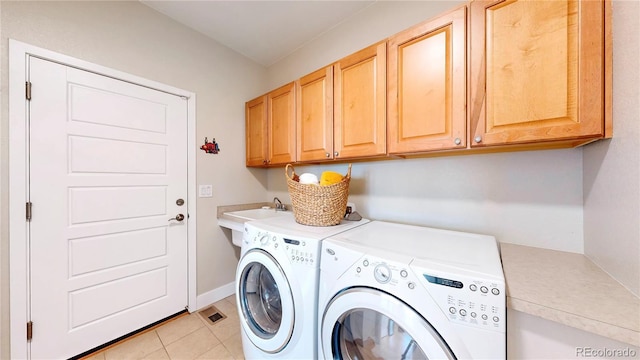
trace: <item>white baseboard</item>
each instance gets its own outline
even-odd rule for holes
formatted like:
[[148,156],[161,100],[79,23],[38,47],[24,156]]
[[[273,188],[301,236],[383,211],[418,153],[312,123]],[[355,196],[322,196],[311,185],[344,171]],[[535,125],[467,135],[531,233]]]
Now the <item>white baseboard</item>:
[[190,312],[194,312],[199,310],[214,303],[231,295],[235,294],[235,282],[231,282],[229,283],[202,294],[198,295],[196,298],[196,309],[190,309]]

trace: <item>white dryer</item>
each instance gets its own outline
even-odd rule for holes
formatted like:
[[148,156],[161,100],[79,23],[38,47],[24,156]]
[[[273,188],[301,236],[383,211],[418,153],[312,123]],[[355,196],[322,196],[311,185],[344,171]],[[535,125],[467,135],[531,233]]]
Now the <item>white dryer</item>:
[[320,246],[322,239],[367,223],[366,219],[358,221],[344,221],[338,225],[327,227],[318,227],[306,226],[296,223],[293,216],[282,216],[245,223],[241,251],[241,256],[236,273],[236,297],[242,330],[241,334],[245,359],[317,359],[317,306]]
[[491,236],[373,221],[360,227],[325,239],[322,244],[318,323],[319,359],[504,359],[506,355],[505,283],[496,240]]

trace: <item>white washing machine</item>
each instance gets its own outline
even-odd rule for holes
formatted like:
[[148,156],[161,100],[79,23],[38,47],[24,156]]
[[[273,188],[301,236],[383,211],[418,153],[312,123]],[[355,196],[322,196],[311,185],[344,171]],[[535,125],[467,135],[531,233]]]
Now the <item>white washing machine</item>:
[[322,243],[318,331],[319,359],[505,359],[506,353],[505,283],[497,243],[494,237],[422,227],[374,221],[360,227],[325,239]]
[[366,219],[358,221],[344,221],[338,225],[327,227],[318,227],[306,226],[296,223],[293,216],[282,216],[245,223],[240,259],[236,273],[236,297],[242,330],[241,334],[245,359],[317,359],[317,306],[320,246],[322,239],[367,223]]

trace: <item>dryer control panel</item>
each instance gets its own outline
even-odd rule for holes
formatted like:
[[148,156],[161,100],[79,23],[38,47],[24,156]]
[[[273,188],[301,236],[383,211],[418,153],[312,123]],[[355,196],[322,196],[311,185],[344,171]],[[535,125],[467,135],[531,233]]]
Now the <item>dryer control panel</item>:
[[377,287],[394,294],[398,294],[407,290],[410,297],[420,293],[420,296],[430,296],[440,309],[449,322],[500,332],[506,332],[506,299],[504,281],[491,280],[491,276],[484,279],[446,271],[442,268],[425,268],[406,264],[412,262],[402,263],[379,259],[370,255],[366,255],[351,267],[350,274],[356,279],[372,279]]
[[421,281],[446,314],[450,321],[465,325],[483,328],[489,330],[506,331],[506,300],[504,282],[487,280],[460,275],[453,276],[424,271],[416,275],[421,275]]

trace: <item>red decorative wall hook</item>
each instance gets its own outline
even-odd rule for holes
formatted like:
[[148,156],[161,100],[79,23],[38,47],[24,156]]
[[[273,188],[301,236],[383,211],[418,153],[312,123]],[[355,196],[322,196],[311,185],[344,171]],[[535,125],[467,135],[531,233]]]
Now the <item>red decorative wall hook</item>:
[[207,153],[214,154],[218,154],[220,150],[219,146],[216,142],[214,137],[211,142],[209,142],[207,137],[205,137],[204,144],[199,148]]

